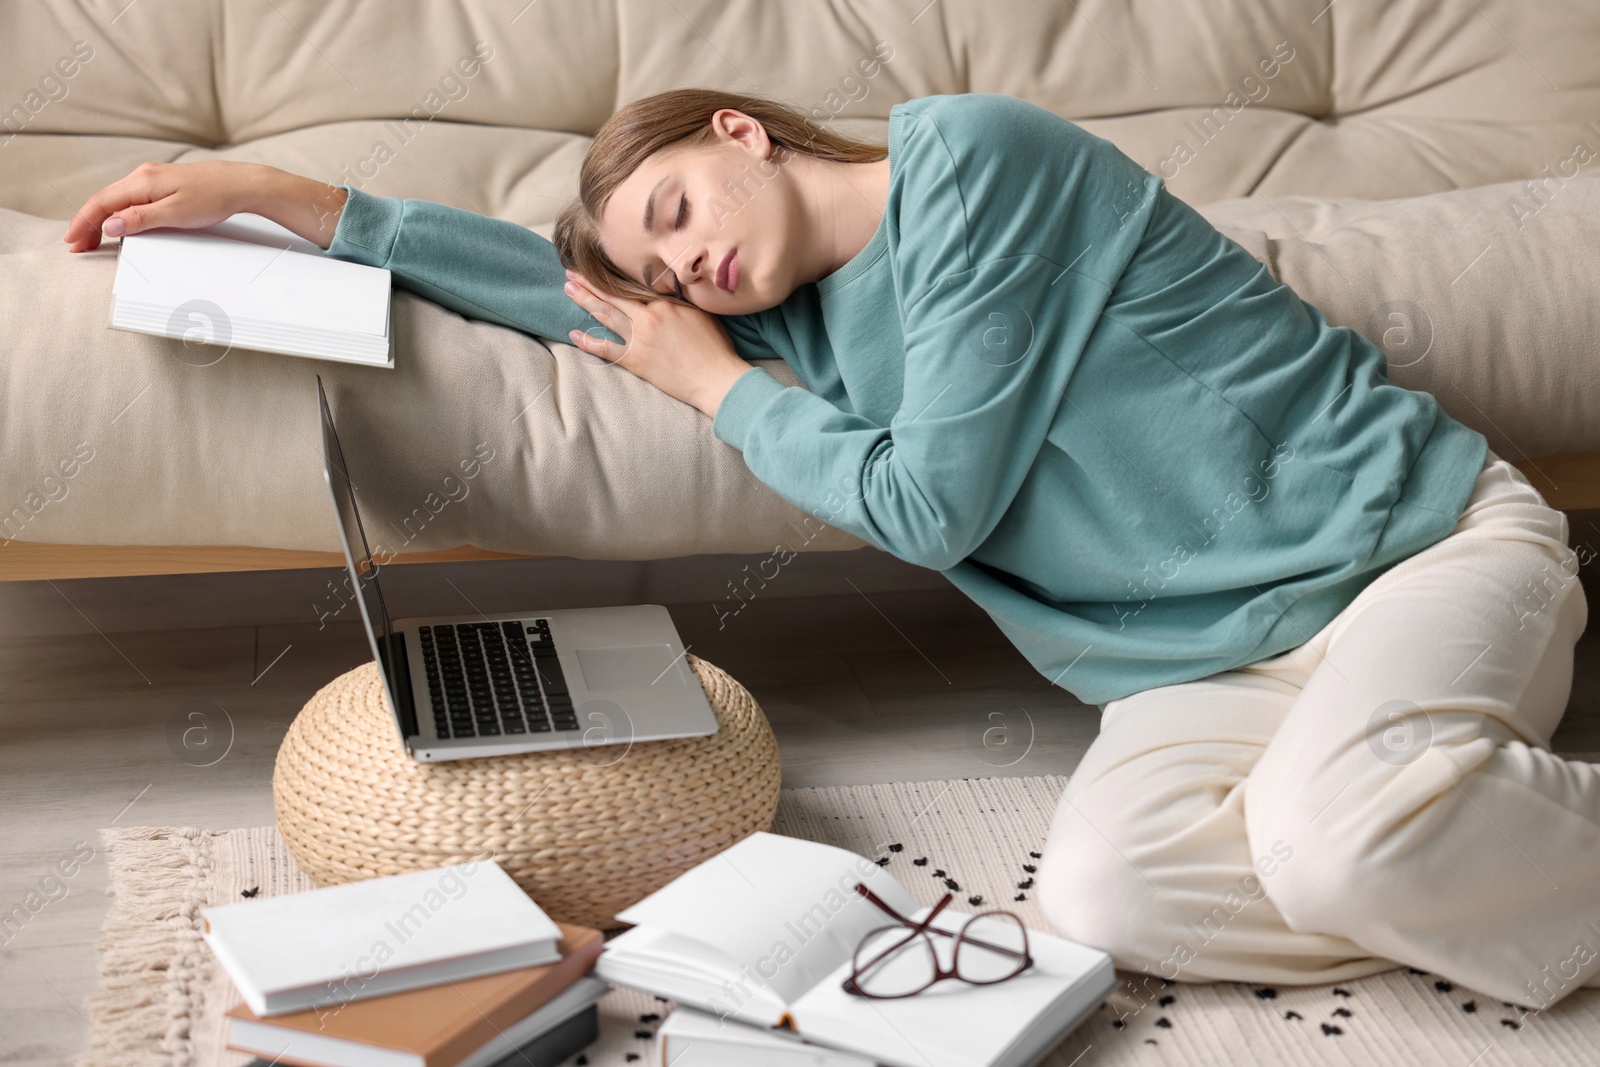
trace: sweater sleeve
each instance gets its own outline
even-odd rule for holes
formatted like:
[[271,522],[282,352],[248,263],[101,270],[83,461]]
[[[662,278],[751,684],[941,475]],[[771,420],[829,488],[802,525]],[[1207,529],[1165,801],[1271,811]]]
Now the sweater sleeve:
[[[885,427],[753,368],[737,378],[714,414],[713,433],[740,450],[753,473],[789,501],[913,564],[945,571],[971,554],[1000,523],[1040,450],[1116,276],[1131,254],[1159,181],[1077,128],[1004,130],[1037,153],[1067,148],[1069,158],[1009,159],[987,169],[981,162],[982,145],[964,135],[953,153],[935,124],[908,136],[899,166],[917,169],[903,201],[914,206],[919,237],[904,216],[897,276],[907,297],[902,311],[904,370],[901,405]],[[999,118],[1027,127],[1042,120],[1006,106]],[[1023,179],[1034,191],[1016,187],[1015,173],[1037,174],[1054,170],[1049,184]],[[1107,210],[1119,195],[1137,202],[1123,214]],[[1049,224],[1059,236],[1042,246],[1036,235]],[[845,358],[880,358],[869,352]]]
[[[325,254],[391,270],[395,284],[464,315],[564,343],[574,328],[617,343],[623,341],[565,293],[565,269],[551,241],[516,223],[421,199],[378,197],[342,183],[348,195],[331,243]],[[756,324],[740,322],[741,330],[728,332],[741,358],[769,358],[774,354],[762,344]],[[743,317],[724,318],[725,326]]]
[[806,390],[783,385],[759,367],[744,372],[725,395],[712,422],[716,436],[740,449],[751,471],[793,503],[913,564],[944,571],[969,555],[995,528],[1018,490],[1044,440],[1074,364],[1070,354],[1032,334],[1026,307],[1043,298],[1064,266],[1030,255],[1003,258],[951,276],[905,315],[906,372],[902,405],[886,428]]

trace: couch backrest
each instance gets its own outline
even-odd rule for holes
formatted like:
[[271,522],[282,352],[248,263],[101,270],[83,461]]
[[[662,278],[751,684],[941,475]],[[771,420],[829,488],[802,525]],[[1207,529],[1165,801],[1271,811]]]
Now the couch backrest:
[[85,195],[146,159],[250,158],[383,194],[424,196],[533,224],[549,221],[572,192],[587,138],[619,104],[676,86],[707,85],[782,97],[853,133],[882,138],[890,105],[920,95],[977,91],[1007,92],[1047,107],[1110,139],[1194,205],[1255,193],[1387,197],[1575,171],[1600,150],[1600,4],[1592,0],[801,0],[385,0],[339,3],[310,0],[21,0],[0,5],[0,206],[65,219]]

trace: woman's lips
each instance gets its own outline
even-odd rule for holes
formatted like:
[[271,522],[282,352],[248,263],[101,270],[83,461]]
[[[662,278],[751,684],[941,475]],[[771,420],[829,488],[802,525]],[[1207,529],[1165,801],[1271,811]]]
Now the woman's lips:
[[738,285],[739,277],[737,255],[737,249],[728,251],[729,252],[720,263],[716,273],[716,283],[718,287],[730,293],[735,292]]

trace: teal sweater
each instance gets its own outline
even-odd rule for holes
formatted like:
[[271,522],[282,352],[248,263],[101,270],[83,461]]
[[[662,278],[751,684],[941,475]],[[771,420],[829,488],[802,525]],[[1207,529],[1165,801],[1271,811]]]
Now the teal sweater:
[[[758,367],[743,373],[726,394],[711,425],[716,437],[739,450],[753,473],[792,504],[909,562],[937,570],[984,609],[1043,676],[1091,704],[1253,663],[1304,643],[1384,570],[1447,535],[1465,506],[1486,454],[1486,438],[1445,414],[1433,396],[1391,384],[1382,351],[1348,328],[1335,326],[1113,145],[1043,108],[1000,94],[922,97],[890,108],[888,206],[870,242],[846,264],[765,312],[721,319],[741,357],[782,357],[806,387],[787,387]],[[344,185],[350,194],[328,254],[391,269],[396,283],[466,315],[560,341],[575,327],[617,338],[563,294],[564,271],[550,243],[522,226],[422,200],[378,198]]]

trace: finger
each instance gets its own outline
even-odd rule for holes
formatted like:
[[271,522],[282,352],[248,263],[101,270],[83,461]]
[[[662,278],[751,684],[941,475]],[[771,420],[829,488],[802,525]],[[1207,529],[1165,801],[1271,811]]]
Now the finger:
[[634,310],[647,306],[647,302],[626,296],[615,295],[608,293],[602,294],[585,280],[582,275],[569,269],[565,272],[570,280],[601,300],[609,301],[619,308],[626,310]]
[[598,295],[576,282],[568,282],[564,288],[570,298],[603,325],[626,341],[631,338],[631,320],[611,303],[611,297]]
[[[625,347],[593,334],[573,329],[568,335],[568,340],[573,346],[612,363],[622,364],[629,353]],[[627,369],[632,369],[630,364]]]
[[133,202],[132,186],[138,171],[94,193],[75,214],[69,224],[66,239],[74,243],[89,241],[91,246],[98,245],[104,221],[115,211]]
[[77,210],[69,221],[62,239],[74,245],[89,241],[91,247],[99,244],[100,222],[113,209],[108,205],[119,182],[105,187],[94,194]]
[[164,192],[156,188],[148,173],[137,170],[125,178],[95,193],[72,218],[65,238],[75,251],[98,247],[107,220],[113,217],[122,219],[124,235],[154,226],[151,210],[146,206],[163,199]]

